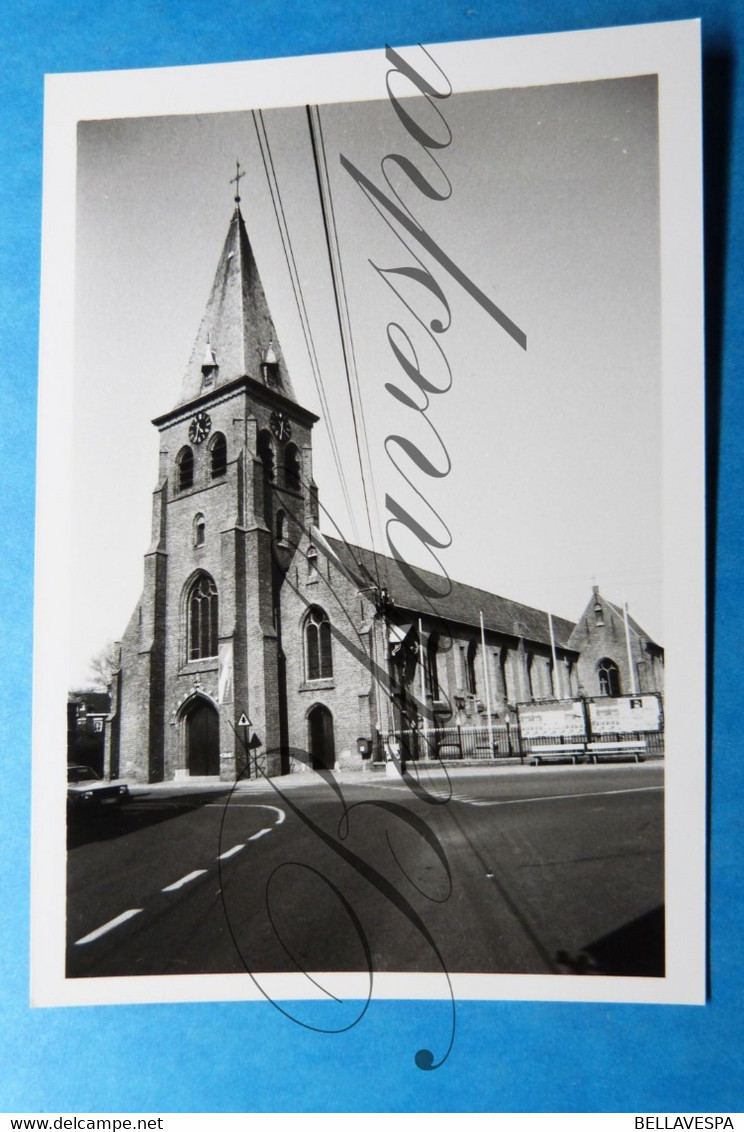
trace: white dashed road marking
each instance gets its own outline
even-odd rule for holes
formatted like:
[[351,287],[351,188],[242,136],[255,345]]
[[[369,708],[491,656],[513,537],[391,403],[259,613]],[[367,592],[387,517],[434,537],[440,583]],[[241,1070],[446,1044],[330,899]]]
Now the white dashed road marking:
[[[86,944],[94,941],[143,911],[142,907],[127,910],[75,942],[75,946]],[[207,873],[208,869],[197,869],[182,877],[175,882],[161,889],[162,893],[169,893],[180,889],[193,880]],[[274,826],[281,825],[285,819],[285,812],[277,806],[248,803],[252,808],[269,809],[278,815]],[[218,860],[225,860],[235,855],[246,847],[246,843],[239,843],[219,855]],[[268,827],[260,830],[247,840],[254,841],[271,832],[273,827]],[[237,803],[243,807],[245,803]]]
[[141,908],[136,908],[127,910],[75,942],[75,946],[86,944],[92,942],[144,910]]
[[207,869],[199,869],[188,874],[172,884],[163,888],[161,892],[169,892],[174,891],[182,887],[194,879],[206,873]]

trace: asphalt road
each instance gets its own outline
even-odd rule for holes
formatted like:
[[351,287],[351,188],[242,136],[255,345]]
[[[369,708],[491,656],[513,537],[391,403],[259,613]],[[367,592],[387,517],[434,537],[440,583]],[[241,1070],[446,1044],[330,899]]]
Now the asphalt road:
[[68,976],[93,976],[291,971],[439,971],[513,973],[587,973],[658,976],[663,974],[663,766],[661,764],[549,767],[454,773],[450,783],[432,774],[421,797],[401,782],[366,777],[331,785],[314,775],[251,784],[232,793],[161,787],[137,794],[120,813],[87,827],[70,829],[68,857]]

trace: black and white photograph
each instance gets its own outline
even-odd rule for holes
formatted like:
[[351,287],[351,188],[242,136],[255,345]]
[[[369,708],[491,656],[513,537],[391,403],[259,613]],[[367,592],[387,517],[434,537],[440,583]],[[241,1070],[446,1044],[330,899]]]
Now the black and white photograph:
[[[704,986],[704,688],[699,200],[696,138],[696,94],[679,61],[695,51],[690,24],[677,34],[555,36],[545,45],[448,44],[254,66],[242,100],[239,75],[210,74],[141,87],[130,105],[117,87],[109,104],[75,88],[59,137],[48,118],[40,426],[55,442],[40,454],[34,840],[57,838],[59,862],[35,881],[35,992],[40,1004],[257,997],[326,999],[349,1026],[372,996],[698,1001]],[[54,914],[40,927],[41,900]]]

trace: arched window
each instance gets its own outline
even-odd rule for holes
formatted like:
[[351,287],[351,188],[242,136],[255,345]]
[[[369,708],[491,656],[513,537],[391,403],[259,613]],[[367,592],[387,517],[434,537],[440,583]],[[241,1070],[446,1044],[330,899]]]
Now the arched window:
[[316,547],[312,545],[308,547],[307,554],[308,576],[311,577],[317,577],[318,567],[318,556]]
[[210,460],[211,478],[214,479],[225,475],[227,468],[227,448],[225,438],[223,434],[217,433],[213,439],[210,450]]
[[275,474],[275,464],[272,440],[270,434],[266,432],[261,432],[258,439],[257,452],[259,458],[264,466],[265,476],[268,480],[273,481]]
[[187,603],[187,658],[191,661],[217,657],[218,653],[218,594],[213,580],[207,574],[200,574],[193,583],[189,592]]
[[301,485],[301,465],[299,452],[295,444],[288,444],[285,450],[284,460],[285,468],[285,485],[288,489],[295,490],[299,490]]
[[179,454],[177,458],[177,475],[178,491],[181,492],[191,488],[193,486],[194,474],[194,458],[193,453],[190,447],[185,447]]
[[284,510],[280,510],[277,514],[276,519],[276,536],[277,542],[284,542],[286,535],[286,518]]
[[332,662],[331,635],[330,624],[326,613],[318,607],[313,607],[310,612],[305,623],[305,632],[306,676],[308,680],[329,678],[333,675]]
[[273,444],[270,433],[263,432],[259,434],[257,449],[258,456],[263,466],[263,499],[264,519],[268,527],[271,528],[272,492],[272,486],[275,476],[275,465]]
[[199,547],[204,546],[205,542],[205,535],[206,527],[204,515],[200,513],[197,513],[194,519],[194,546]]
[[620,676],[618,667],[610,658],[604,658],[598,663],[597,672],[599,687],[599,694],[609,696],[619,696],[621,692]]

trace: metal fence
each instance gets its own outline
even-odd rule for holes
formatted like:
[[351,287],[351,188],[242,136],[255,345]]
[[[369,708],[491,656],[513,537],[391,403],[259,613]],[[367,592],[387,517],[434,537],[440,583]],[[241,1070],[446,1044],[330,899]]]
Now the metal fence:
[[615,743],[635,741],[645,741],[647,755],[661,758],[664,754],[664,730],[656,732],[632,732],[602,733],[573,736],[524,737],[518,724],[505,723],[489,727],[468,725],[444,727],[426,727],[378,734],[374,753],[376,761],[385,761],[396,747],[408,759],[446,761],[508,759],[522,760],[538,753],[541,746],[553,750],[560,746],[567,746],[567,758],[571,753],[569,747],[584,746],[590,742]]

